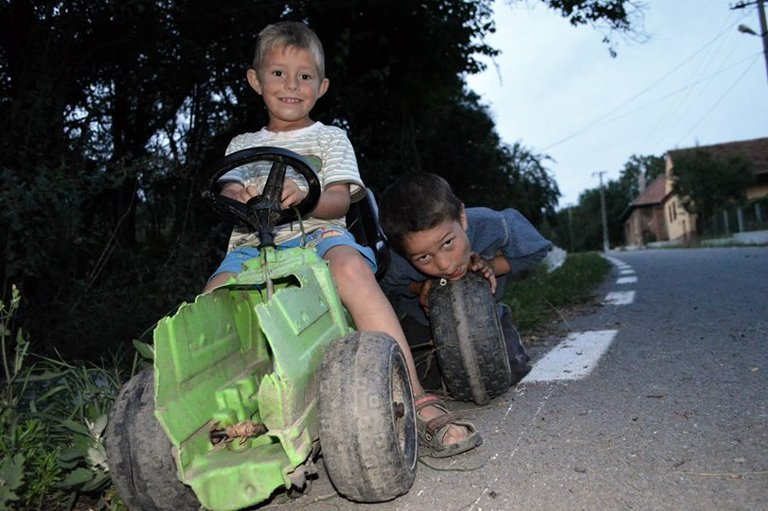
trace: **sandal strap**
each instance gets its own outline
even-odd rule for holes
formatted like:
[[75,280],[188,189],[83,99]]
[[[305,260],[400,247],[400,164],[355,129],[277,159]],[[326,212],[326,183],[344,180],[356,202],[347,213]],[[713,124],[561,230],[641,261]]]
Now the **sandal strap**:
[[431,435],[437,434],[446,426],[454,422],[463,418],[461,415],[448,411],[442,399],[435,395],[429,394],[424,394],[414,399],[415,408],[417,413],[427,407],[432,406],[443,412],[442,414],[423,422],[425,431]]
[[416,411],[420,411],[424,408],[430,406],[435,406],[441,408],[447,412],[444,402],[438,396],[430,394],[422,394],[422,395],[414,399],[414,403]]
[[453,423],[461,418],[461,416],[457,414],[453,413],[445,413],[445,414],[435,417],[427,421],[424,426],[426,431],[431,434],[434,435],[440,432],[441,429],[448,425]]

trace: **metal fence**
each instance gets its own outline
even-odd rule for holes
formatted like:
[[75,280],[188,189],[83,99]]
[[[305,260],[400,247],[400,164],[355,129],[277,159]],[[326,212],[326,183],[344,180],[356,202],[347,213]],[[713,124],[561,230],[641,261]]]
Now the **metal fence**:
[[740,207],[721,210],[714,214],[712,218],[704,220],[701,233],[704,237],[727,236],[741,232],[765,230],[768,229],[768,197],[748,203]]

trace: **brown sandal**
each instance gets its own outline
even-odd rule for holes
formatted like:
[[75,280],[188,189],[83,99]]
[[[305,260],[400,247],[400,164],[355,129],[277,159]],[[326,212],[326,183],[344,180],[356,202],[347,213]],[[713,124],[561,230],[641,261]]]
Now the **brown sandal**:
[[[482,444],[482,439],[472,423],[461,419],[459,415],[449,412],[444,403],[437,395],[424,394],[414,399],[416,414],[418,435],[420,440],[420,447],[426,451],[424,455],[438,458],[451,456],[465,452]],[[468,432],[467,437],[460,441],[452,444],[444,444],[443,440],[451,424],[465,427]],[[425,420],[420,417],[419,411],[431,405],[444,413],[429,420]]]

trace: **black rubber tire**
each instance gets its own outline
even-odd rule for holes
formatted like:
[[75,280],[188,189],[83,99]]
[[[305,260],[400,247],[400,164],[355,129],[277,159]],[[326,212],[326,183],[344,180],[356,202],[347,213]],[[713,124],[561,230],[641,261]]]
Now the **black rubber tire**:
[[154,384],[153,369],[142,370],[123,387],[113,406],[105,434],[105,446],[113,484],[117,492],[129,510],[154,511],[172,510],[177,511],[198,510],[200,505],[192,490],[178,479],[176,466],[172,454],[172,444],[154,416]]
[[455,282],[441,279],[434,282],[429,293],[429,314],[433,340],[436,348],[438,361],[446,389],[454,399],[474,402],[480,405],[486,404],[493,398],[506,392],[512,381],[511,369],[506,346],[488,282],[479,274],[470,273]]
[[332,483],[340,494],[353,501],[366,502],[380,502],[390,500],[407,492],[412,486],[416,472],[418,442],[415,411],[411,387],[403,354],[396,342],[386,334],[378,332],[355,332],[332,344],[324,356],[319,373],[319,434],[324,463]]

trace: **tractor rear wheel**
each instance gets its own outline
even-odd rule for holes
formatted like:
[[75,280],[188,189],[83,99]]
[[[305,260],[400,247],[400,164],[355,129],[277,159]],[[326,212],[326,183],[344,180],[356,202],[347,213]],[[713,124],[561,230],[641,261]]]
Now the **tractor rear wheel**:
[[133,377],[121,390],[113,406],[105,436],[106,451],[113,485],[129,510],[158,511],[169,511],[198,510],[200,505],[192,490],[178,479],[176,466],[172,454],[172,445],[154,415],[154,374],[151,368],[142,371]]

